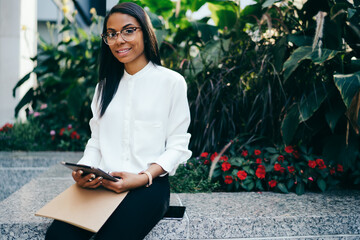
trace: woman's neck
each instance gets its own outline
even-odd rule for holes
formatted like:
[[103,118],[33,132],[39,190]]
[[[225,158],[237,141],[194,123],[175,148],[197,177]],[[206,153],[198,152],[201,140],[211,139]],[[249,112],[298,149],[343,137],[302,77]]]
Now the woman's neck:
[[128,74],[133,75],[140,71],[142,69],[147,65],[149,61],[145,58],[141,59],[140,59],[134,63],[128,63],[124,65],[125,69]]

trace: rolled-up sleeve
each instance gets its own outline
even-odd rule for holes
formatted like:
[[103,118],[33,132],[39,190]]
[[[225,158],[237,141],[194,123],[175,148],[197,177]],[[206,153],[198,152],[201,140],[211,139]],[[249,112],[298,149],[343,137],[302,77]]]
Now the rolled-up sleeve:
[[187,96],[187,86],[185,80],[182,78],[177,80],[172,89],[171,94],[171,102],[168,121],[167,120],[166,135],[165,150],[154,163],[160,165],[170,175],[174,175],[179,164],[186,162],[191,156],[192,152],[188,148],[189,143],[191,135],[187,132],[190,122],[190,114],[188,101]]
[[91,138],[88,140],[83,156],[78,163],[79,164],[83,164],[91,166],[98,167],[99,164],[101,159],[101,154],[99,140],[99,119],[97,99],[98,97],[98,84],[95,89],[94,97],[93,97],[91,105],[91,109],[93,117],[90,119],[89,123],[91,131]]

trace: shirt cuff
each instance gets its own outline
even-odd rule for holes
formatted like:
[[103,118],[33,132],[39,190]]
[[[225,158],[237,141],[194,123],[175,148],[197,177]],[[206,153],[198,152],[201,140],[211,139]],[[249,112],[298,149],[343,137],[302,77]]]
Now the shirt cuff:
[[[175,173],[177,168],[180,164],[185,162],[191,157],[192,153],[190,150],[184,150],[168,149],[153,163],[155,163],[159,165],[172,177]],[[160,175],[161,176],[167,175],[165,174],[167,173]]]

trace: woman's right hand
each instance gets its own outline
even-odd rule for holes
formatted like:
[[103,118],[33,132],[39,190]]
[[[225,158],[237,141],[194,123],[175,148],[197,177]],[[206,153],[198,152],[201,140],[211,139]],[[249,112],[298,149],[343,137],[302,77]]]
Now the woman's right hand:
[[89,188],[94,189],[102,185],[102,177],[100,177],[94,178],[96,177],[95,174],[90,174],[83,176],[83,171],[79,170],[80,171],[73,171],[72,174],[73,179],[74,179],[78,186],[82,187],[83,188]]

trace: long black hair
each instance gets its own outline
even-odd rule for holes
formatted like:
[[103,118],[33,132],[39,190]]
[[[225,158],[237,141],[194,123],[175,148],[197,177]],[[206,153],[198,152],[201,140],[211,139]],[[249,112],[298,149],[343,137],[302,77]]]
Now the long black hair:
[[[98,98],[98,102],[100,99],[100,117],[102,117],[116,92],[118,88],[120,80],[124,73],[124,64],[120,62],[113,55],[108,45],[102,41],[101,46],[100,58],[99,77]],[[107,15],[104,20],[103,29],[103,34],[106,34],[107,28],[107,23],[110,16],[114,13],[120,13],[129,15],[133,17],[138,21],[143,32],[144,50],[146,59],[158,65],[161,65],[161,63],[157,41],[150,19],[144,9],[134,3],[129,2],[125,2],[114,6]]]

